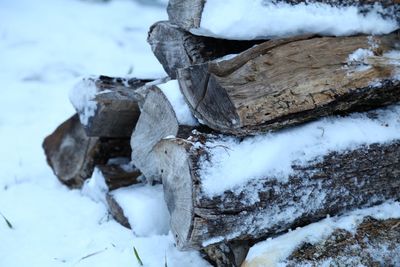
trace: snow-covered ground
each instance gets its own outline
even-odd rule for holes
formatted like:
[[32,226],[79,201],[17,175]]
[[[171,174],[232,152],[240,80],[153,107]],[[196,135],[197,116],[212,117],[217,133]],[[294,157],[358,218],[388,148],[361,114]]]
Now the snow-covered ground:
[[[0,80],[2,81],[0,103],[0,212],[13,224],[11,230],[0,216],[0,266],[30,267],[67,266],[114,266],[118,267],[139,266],[133,252],[135,246],[145,266],[163,266],[166,258],[169,266],[208,266],[196,252],[178,252],[174,246],[172,235],[165,234],[165,224],[158,224],[162,229],[153,229],[145,236],[138,237],[131,231],[121,226],[110,218],[102,201],[97,202],[78,190],[69,190],[60,184],[47,165],[41,146],[42,139],[54,130],[57,125],[75,112],[68,100],[68,92],[82,76],[102,74],[113,76],[162,77],[166,74],[152,54],[146,42],[148,28],[153,22],[167,18],[164,7],[149,5],[141,6],[132,1],[116,0],[104,4],[93,1],[63,0],[0,0]],[[146,232],[146,218],[151,218],[151,214],[147,214],[139,221],[142,234]],[[137,187],[130,190],[138,190],[138,199],[145,197],[147,188]]]

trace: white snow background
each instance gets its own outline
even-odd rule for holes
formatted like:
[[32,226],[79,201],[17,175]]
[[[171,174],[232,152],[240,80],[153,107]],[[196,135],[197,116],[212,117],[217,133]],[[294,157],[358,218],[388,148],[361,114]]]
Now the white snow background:
[[[133,246],[135,246],[145,266],[164,266],[166,257],[169,266],[208,266],[196,252],[178,252],[174,246],[172,236],[166,233],[164,223],[150,212],[141,216],[133,215],[142,236],[138,237],[131,231],[121,226],[109,217],[104,203],[79,190],[70,190],[59,183],[46,163],[41,144],[45,136],[49,134],[62,122],[75,112],[68,100],[68,92],[83,76],[103,74],[113,76],[134,76],[146,78],[156,78],[165,76],[164,71],[153,55],[146,41],[148,28],[153,22],[167,18],[164,6],[138,5],[134,1],[114,0],[106,3],[72,0],[0,0],[0,77],[1,81],[0,116],[0,211],[12,224],[14,229],[10,229],[0,216],[0,267],[106,266],[125,267],[139,265],[133,253]],[[137,199],[146,200],[149,189],[137,186],[130,190],[138,190]],[[151,219],[156,219],[160,229],[146,230]],[[156,187],[153,194],[163,194]]]

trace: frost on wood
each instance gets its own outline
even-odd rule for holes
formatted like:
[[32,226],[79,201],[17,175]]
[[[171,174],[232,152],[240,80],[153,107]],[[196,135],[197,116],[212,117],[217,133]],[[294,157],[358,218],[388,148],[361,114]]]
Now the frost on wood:
[[136,91],[151,80],[113,78],[105,76],[98,76],[100,77],[85,78],[73,88],[70,93],[70,99],[78,114],[88,136],[111,137],[126,137],[130,136],[137,120],[140,114],[139,105],[140,97]]
[[[230,59],[222,61],[213,61],[178,70],[178,79],[182,90],[195,116],[208,126],[216,130],[235,135],[245,135],[283,128],[332,114],[340,114],[371,109],[400,101],[399,65],[396,55],[399,50],[400,39],[397,33],[372,37],[365,36],[345,37],[323,37],[303,36],[269,41],[254,47]],[[358,53],[362,49],[369,53]]]
[[192,65],[202,63],[230,54],[241,52],[262,41],[234,41],[197,36],[183,30],[167,21],[161,21],[154,24],[150,29],[148,37],[148,41],[155,55],[165,70],[172,79],[176,79],[176,72],[178,68],[183,68]]
[[[222,145],[208,146],[213,138],[217,140],[222,137],[198,135],[189,140],[175,139],[167,139],[160,142],[156,148],[159,156],[166,201],[171,215],[171,227],[180,248],[201,248],[212,244],[234,240],[252,240],[281,232],[291,228],[318,220],[329,214],[333,215],[361,207],[373,205],[389,199],[397,198],[400,187],[400,144],[391,129],[380,137],[373,133],[360,143],[347,143],[349,149],[319,151],[323,154],[316,158],[310,158],[308,162],[302,163],[295,160],[288,165],[292,171],[287,177],[271,176],[267,170],[260,177],[249,180],[244,180],[243,184],[212,195],[205,191],[204,184],[207,178],[202,173],[204,161],[218,165],[223,158],[214,158],[210,152],[217,147],[229,155],[231,147]],[[245,159],[253,156],[250,151],[245,150],[239,160],[229,166],[233,169],[219,175],[220,183],[226,183],[235,169],[242,168],[250,171],[250,166]],[[266,144],[259,149],[264,149],[267,158],[263,161],[263,154],[259,154],[259,159],[267,165],[270,158],[267,150],[277,148]],[[340,146],[346,137],[345,134],[337,139],[332,139],[334,149],[335,143]],[[336,133],[347,130],[338,124]],[[319,133],[313,132],[312,134],[324,135],[323,128]],[[384,121],[381,130],[386,127]],[[260,145],[255,142],[253,147]],[[296,138],[288,142],[295,142]]]
[[91,176],[95,165],[107,164],[108,159],[118,157],[125,157],[130,156],[131,151],[129,145],[129,139],[119,139],[91,137],[87,136],[84,129],[79,120],[78,115],[75,115],[63,123],[50,135],[44,140],[43,145],[46,155],[47,161],[60,181],[65,184],[72,187],[78,187],[82,186],[83,182]]
[[268,266],[276,266],[280,264],[287,266],[332,266],[360,266],[397,266],[400,262],[400,206],[398,202],[390,202],[363,210],[356,210],[340,217],[328,218],[323,220],[289,232],[277,237],[255,244],[250,250],[243,265],[245,267]]
[[139,168],[149,182],[160,181],[158,163],[158,158],[153,151],[153,147],[162,139],[168,137],[178,137],[185,138],[189,136],[192,130],[199,126],[197,121],[193,116],[191,112],[183,98],[176,80],[173,80],[165,84],[152,87],[148,93],[143,106],[142,111],[131,139],[132,155],[132,162]]
[[227,2],[223,0],[192,0],[188,1],[174,0],[169,3],[168,12],[170,20],[175,24],[197,35],[210,36],[227,39],[246,40],[276,37],[293,36],[306,33],[332,36],[346,36],[360,34],[386,34],[400,27],[400,3],[396,0],[370,1],[363,1],[347,0],[343,1],[331,0],[313,0],[309,1],[295,0],[280,0],[276,1],[266,0],[239,0]]

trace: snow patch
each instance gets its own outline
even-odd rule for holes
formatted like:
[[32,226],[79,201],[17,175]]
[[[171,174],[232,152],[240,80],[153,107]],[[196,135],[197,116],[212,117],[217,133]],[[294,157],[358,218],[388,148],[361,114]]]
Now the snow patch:
[[248,138],[241,141],[237,138],[226,136],[208,141],[205,145],[209,151],[210,159],[201,159],[199,173],[202,178],[202,191],[210,197],[220,194],[227,190],[231,190],[237,193],[241,192],[241,187],[250,181],[269,177],[285,183],[289,176],[294,172],[292,168],[293,164],[304,166],[319,160],[325,155],[333,151],[342,151],[354,149],[366,144],[379,143],[386,143],[400,138],[400,105],[395,105],[386,108],[374,111],[376,115],[373,119],[368,113],[356,113],[346,117],[328,117],[304,125],[281,131]]
[[106,184],[105,179],[103,175],[100,170],[96,167],[94,170],[92,175],[90,179],[86,180],[81,190],[81,193],[86,196],[87,196],[93,200],[93,201],[98,202],[106,203],[106,193],[108,192],[108,188]]
[[94,116],[97,108],[97,104],[94,100],[99,91],[94,81],[97,78],[93,77],[94,78],[88,78],[83,80],[74,86],[70,92],[69,97],[70,101],[79,114],[80,120],[83,125],[88,125],[88,122],[91,117]]
[[371,10],[366,13],[362,11],[362,7],[353,6],[341,7],[335,7],[328,4],[318,3],[302,3],[294,5],[286,3],[279,3],[269,0],[238,0],[229,2],[229,4],[223,0],[207,0],[204,7],[202,15],[200,28],[190,30],[195,34],[230,39],[265,39],[273,37],[278,37],[291,36],[303,34],[317,34],[324,35],[345,36],[359,34],[384,34],[389,33],[399,28],[399,26],[395,19],[391,19],[391,15],[395,14],[396,11],[391,9],[385,9],[379,4],[371,5]]
[[198,121],[194,117],[191,112],[187,104],[184,99],[184,97],[180,90],[178,80],[171,80],[166,83],[158,85],[158,86],[167,98],[171,104],[176,115],[177,119],[179,123],[185,125],[194,126],[198,125]]
[[135,235],[144,237],[148,236],[168,234],[169,228],[169,216],[168,209],[165,202],[162,185],[151,186],[149,185],[134,185],[132,186],[118,189],[111,192],[110,193],[123,210],[125,216],[128,220]]
[[327,218],[323,220],[289,232],[276,238],[266,240],[256,244],[250,249],[246,258],[246,262],[256,261],[265,264],[264,266],[276,266],[281,262],[291,255],[293,251],[304,243],[316,244],[327,238],[337,229],[344,229],[354,234],[359,225],[365,217],[370,216],[376,219],[381,220],[396,218],[400,218],[400,202],[388,202],[381,205],[369,208],[356,210],[344,216],[331,218]]

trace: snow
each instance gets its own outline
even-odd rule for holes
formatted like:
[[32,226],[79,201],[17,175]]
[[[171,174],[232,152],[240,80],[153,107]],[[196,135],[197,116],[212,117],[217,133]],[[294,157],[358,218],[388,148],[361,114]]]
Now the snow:
[[151,186],[149,185],[134,185],[132,186],[118,189],[111,192],[111,194],[115,200],[121,207],[130,224],[135,235],[140,236],[164,235],[168,234],[169,228],[169,216],[168,209],[165,202],[162,185]]
[[[364,14],[361,7],[352,6],[342,7],[335,7],[328,4],[316,3],[302,3],[295,5],[269,0],[238,0],[232,1],[228,4],[223,0],[207,0],[202,13],[200,28],[191,30],[193,34],[232,39],[260,39],[264,38],[288,36],[310,33],[325,35],[344,36],[361,33],[368,34],[383,34],[391,32],[399,28],[399,24],[391,16],[397,11],[390,9],[383,9],[381,5],[377,4],[372,7],[371,11]],[[384,15],[389,15],[386,19]]]
[[167,98],[171,104],[176,115],[178,122],[183,125],[195,126],[199,124],[192,114],[189,107],[185,101],[183,95],[180,90],[178,80],[171,80],[166,83],[158,85],[158,86]]
[[253,137],[248,137],[241,141],[233,137],[223,137],[210,140],[204,145],[209,149],[210,158],[201,160],[199,173],[202,178],[202,191],[210,197],[220,194],[226,190],[230,190],[239,193],[243,185],[250,181],[267,177],[283,182],[286,182],[290,174],[294,172],[292,168],[293,164],[304,166],[320,159],[329,152],[350,150],[365,145],[375,143],[386,143],[400,138],[400,104],[377,110],[374,118],[365,113],[356,113],[346,117],[329,117],[313,122],[286,130]]
[[99,91],[94,81],[97,78],[95,77],[91,78],[86,78],[75,85],[70,92],[69,96],[71,104],[75,107],[79,115],[80,121],[83,125],[88,125],[88,122],[91,117],[94,116],[97,108],[97,105],[95,101],[95,98]]
[[323,220],[289,232],[283,235],[260,242],[251,247],[245,261],[251,264],[252,261],[261,263],[265,266],[277,266],[285,260],[298,247],[305,243],[315,244],[327,238],[337,229],[344,229],[354,234],[358,226],[363,220],[365,217],[370,216],[376,219],[381,220],[400,218],[400,202],[389,202],[370,208],[356,210],[340,217],[327,218]]
[[15,0],[0,2],[0,77],[2,81],[0,104],[0,211],[15,227],[11,230],[0,217],[0,266],[34,267],[83,266],[110,267],[139,266],[133,253],[134,245],[146,267],[163,266],[166,258],[169,266],[209,266],[196,251],[180,252],[174,247],[173,237],[169,234],[156,234],[151,236],[139,237],[113,220],[109,215],[106,206],[93,192],[93,188],[102,188],[100,177],[85,184],[86,190],[70,190],[59,183],[47,164],[41,145],[44,137],[75,112],[68,100],[68,92],[81,79],[90,75],[127,76],[136,76],[140,78],[159,78],[167,76],[146,42],[148,27],[156,21],[167,19],[166,9],[154,6],[142,6],[133,1],[115,0],[104,3],[99,1],[57,0]]

